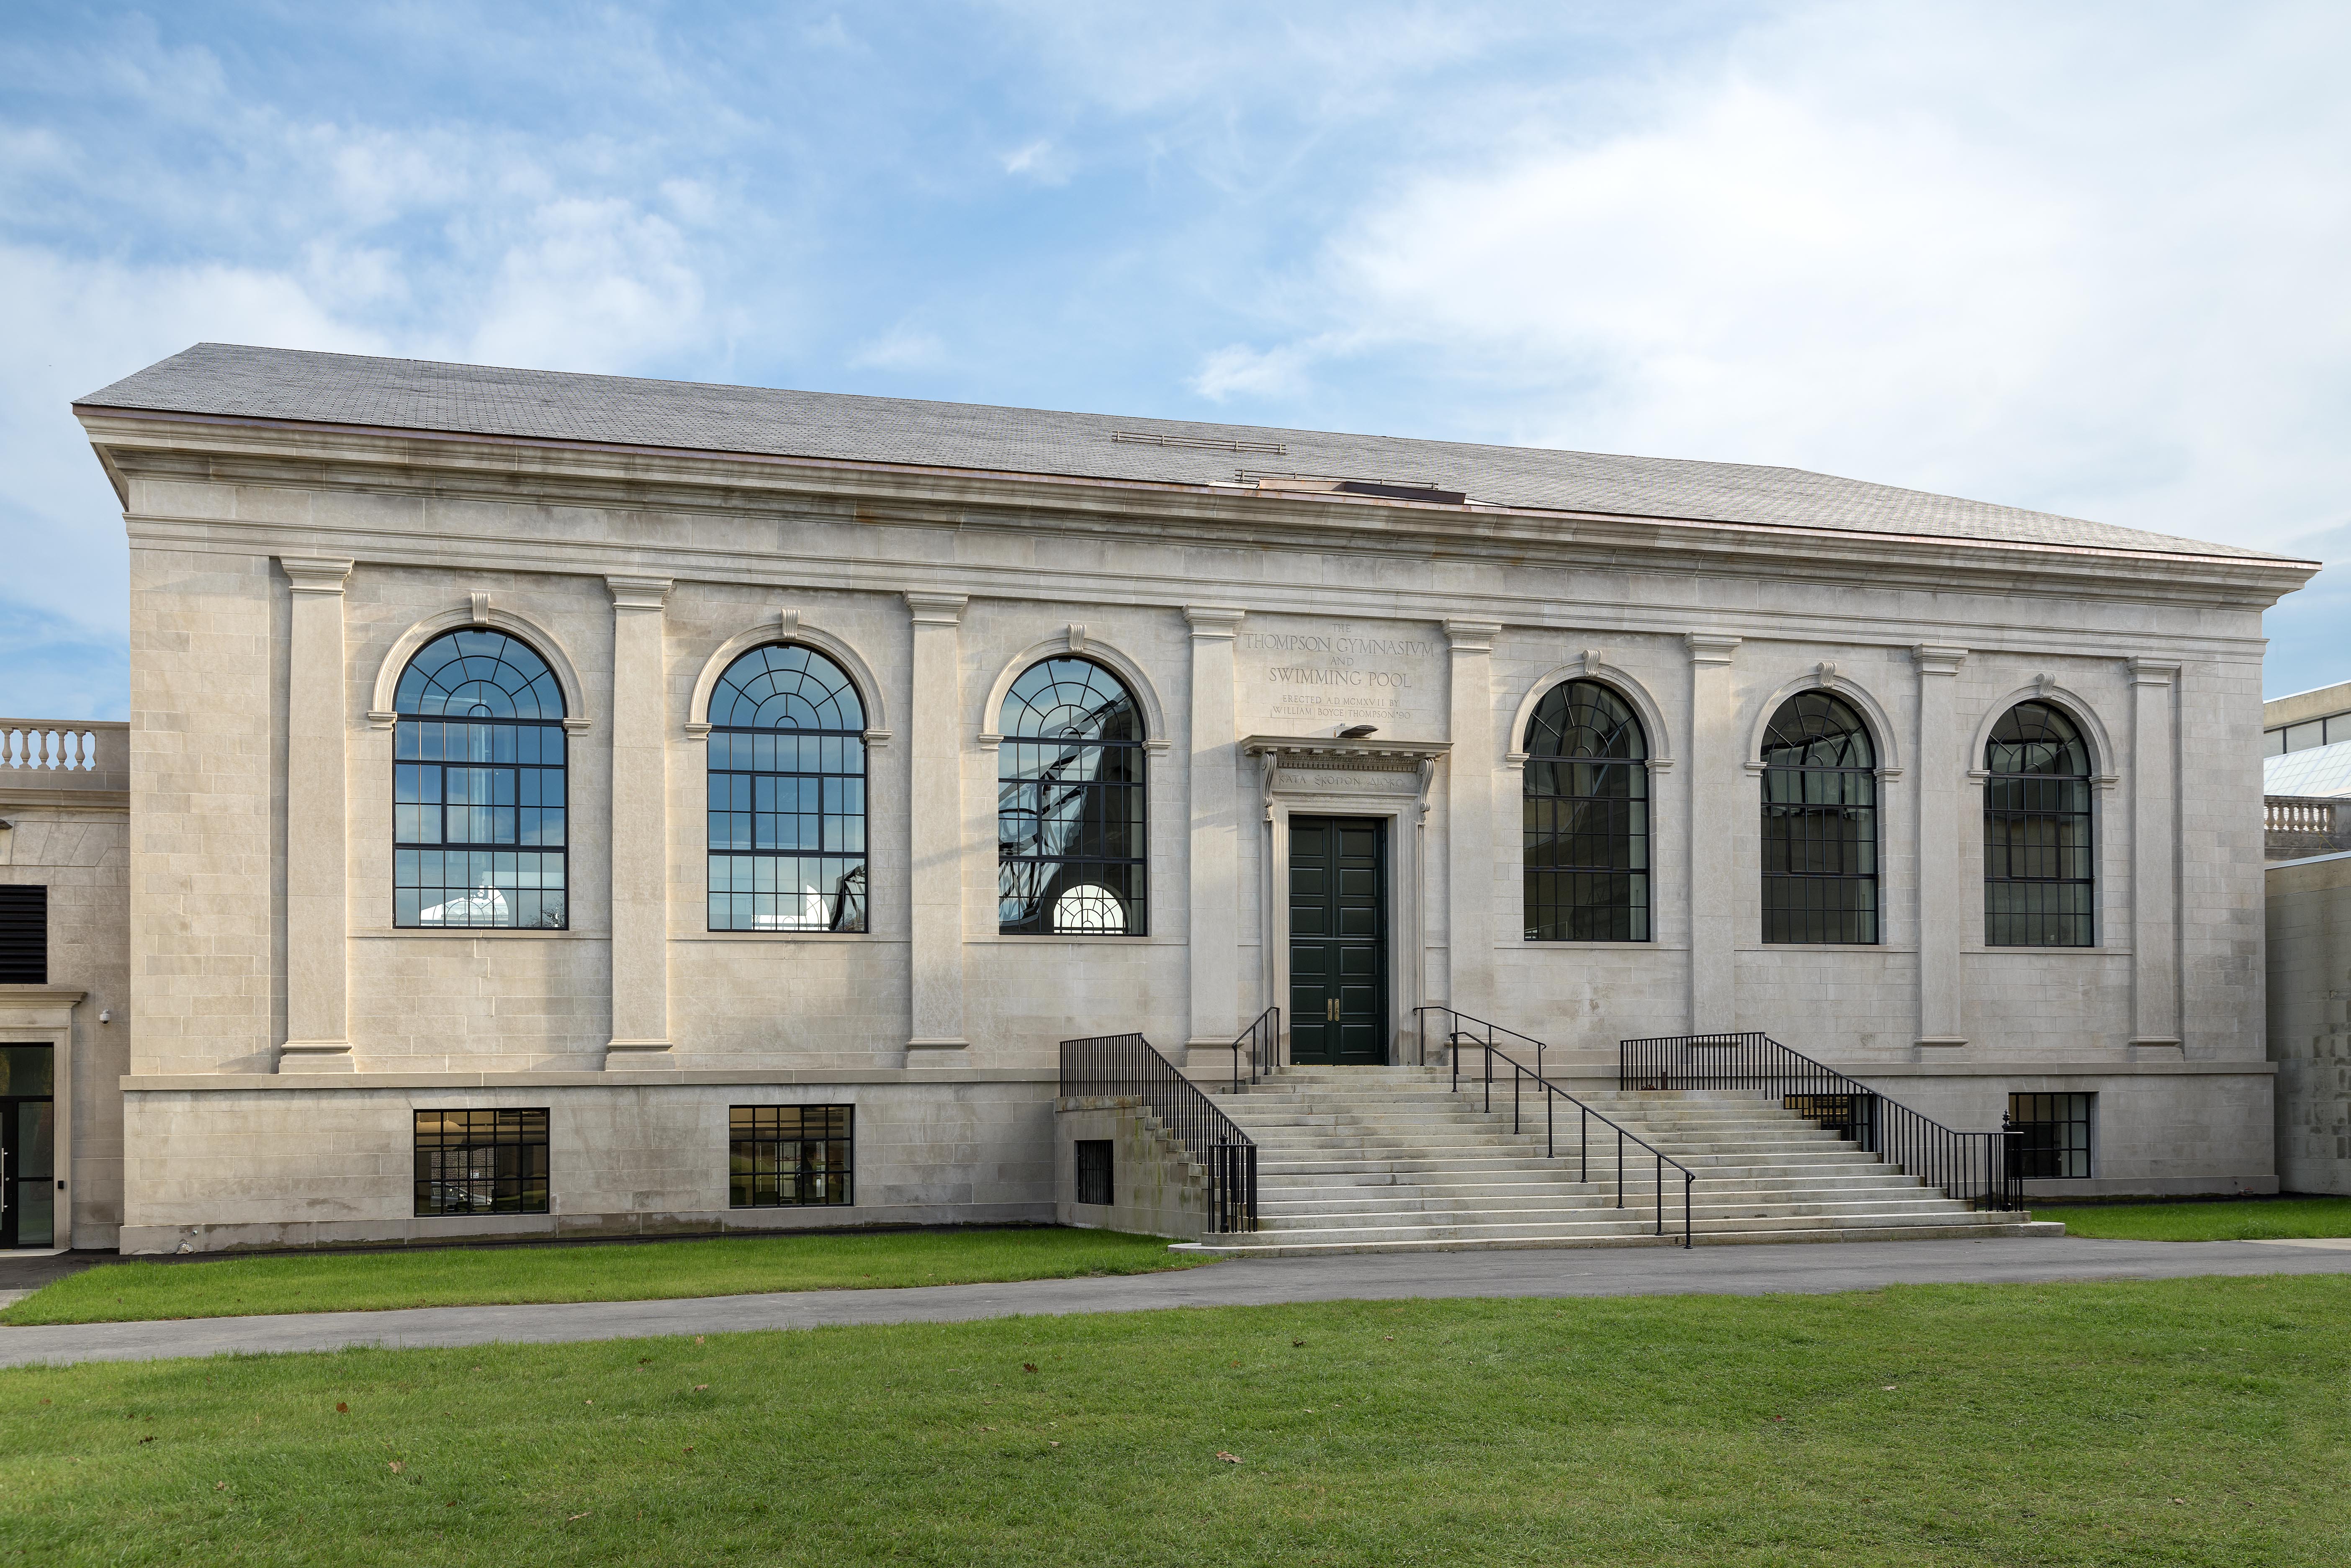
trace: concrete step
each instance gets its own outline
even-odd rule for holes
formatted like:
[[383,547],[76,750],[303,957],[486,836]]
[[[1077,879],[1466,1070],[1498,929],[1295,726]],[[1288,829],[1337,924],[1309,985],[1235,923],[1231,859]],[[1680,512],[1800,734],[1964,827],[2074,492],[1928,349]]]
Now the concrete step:
[[[1663,1235],[1637,1234],[1602,1238],[1580,1236],[1476,1240],[1434,1239],[1366,1243],[1300,1241],[1291,1238],[1259,1244],[1256,1239],[1267,1233],[1214,1233],[1196,1245],[1184,1244],[1184,1249],[1216,1257],[1301,1257],[1430,1251],[1682,1246],[1679,1228],[1669,1228]],[[1837,1242],[2063,1235],[2064,1225],[2001,1217],[1971,1228],[1890,1226],[1847,1228],[1830,1227],[1696,1234],[1692,1239],[1698,1245],[1761,1244],[1780,1242]]]
[[[1623,1092],[1612,1084],[1577,1094],[1593,1114],[1566,1101],[1523,1094],[1514,1129],[1506,1090],[1498,1082],[1490,1104],[1483,1081],[1455,1082],[1444,1069],[1294,1069],[1217,1102],[1259,1145],[1260,1231],[1211,1239],[1210,1249],[1258,1256],[1499,1247],[1656,1245],[1658,1154],[1692,1173],[1688,1212],[1699,1240],[1852,1239],[1909,1236],[2030,1234],[2017,1216],[1979,1214],[1917,1182],[1834,1133],[1760,1094]],[[1680,1172],[1668,1166],[1663,1180],[1667,1240],[1678,1241],[1685,1187]]]
[[[1605,1237],[1656,1228],[1655,1211],[1616,1210],[1614,1216],[1562,1216],[1521,1221],[1481,1222],[1466,1221],[1410,1225],[1373,1222],[1353,1226],[1264,1228],[1251,1235],[1280,1239],[1277,1244],[1358,1244],[1375,1241],[1449,1240],[1520,1240],[1543,1238]],[[1901,1228],[1938,1236],[1981,1227],[1984,1218],[1975,1211],[1962,1210],[1949,1214],[1863,1210],[1820,1216],[1719,1217],[1696,1229],[1709,1238],[1731,1234],[1830,1228],[1857,1231]],[[1679,1214],[1670,1207],[1666,1218],[1669,1228],[1679,1229]]]

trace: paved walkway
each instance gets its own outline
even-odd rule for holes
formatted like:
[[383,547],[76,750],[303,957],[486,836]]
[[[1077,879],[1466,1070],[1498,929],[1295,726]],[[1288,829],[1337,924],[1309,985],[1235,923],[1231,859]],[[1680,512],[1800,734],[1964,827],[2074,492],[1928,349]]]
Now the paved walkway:
[[444,1347],[502,1342],[554,1343],[871,1323],[958,1322],[998,1317],[1367,1299],[1812,1293],[1873,1289],[1894,1283],[2066,1281],[2226,1275],[2351,1273],[2351,1252],[2339,1246],[2251,1243],[2150,1243],[2067,1238],[1624,1249],[1520,1250],[1227,1261],[1199,1270],[1141,1276],[904,1289],[789,1292],[670,1301],[417,1309],[0,1329],[0,1364],[165,1358],[229,1353],[323,1351],[358,1345]]

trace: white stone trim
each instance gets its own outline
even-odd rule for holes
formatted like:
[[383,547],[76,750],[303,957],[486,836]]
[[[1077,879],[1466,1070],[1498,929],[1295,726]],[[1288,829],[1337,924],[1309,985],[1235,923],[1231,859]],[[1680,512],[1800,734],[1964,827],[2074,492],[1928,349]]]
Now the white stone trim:
[[1743,763],[1750,772],[1760,773],[1764,766],[1761,757],[1761,743],[1778,709],[1792,697],[1807,690],[1827,690],[1853,703],[1872,730],[1872,738],[1878,754],[1877,777],[1887,784],[1898,780],[1902,773],[1897,730],[1890,713],[1876,696],[1833,664],[1823,664],[1809,674],[1785,683],[1768,695],[1750,722],[1750,733],[1743,752]]
[[690,736],[705,736],[709,729],[707,712],[716,681],[734,660],[757,648],[768,645],[800,643],[822,653],[841,666],[855,686],[865,709],[867,725],[863,737],[870,747],[886,743],[891,735],[882,685],[862,655],[845,639],[808,624],[796,611],[786,610],[770,621],[739,632],[720,644],[706,660],[697,676],[686,711],[685,732]]
[[2009,710],[2022,702],[2037,701],[2060,708],[2081,727],[2091,743],[2093,783],[2102,789],[2111,788],[2118,779],[2118,754],[2099,715],[2086,698],[2043,675],[1992,702],[1981,716],[1970,748],[1959,762],[1969,777],[1980,783],[1989,776],[1983,765],[1991,731]]
[[398,680],[416,651],[444,632],[477,626],[489,626],[525,640],[555,674],[565,704],[564,728],[575,734],[589,727],[592,719],[577,668],[567,648],[550,629],[524,615],[486,602],[487,595],[474,595],[466,606],[416,622],[396,638],[376,673],[368,718],[373,728],[392,728],[396,716],[393,706]]
[[[85,990],[61,986],[0,984],[0,1044],[29,1045],[47,1044],[52,1049],[52,1184],[53,1227],[51,1246],[61,1250],[72,1249],[74,1214],[79,1197],[73,1139],[78,1118],[74,1094],[74,1012],[89,998]],[[60,1194],[54,1182],[62,1181],[65,1189]]]
[[1529,755],[1523,748],[1526,729],[1541,700],[1553,686],[1571,680],[1587,680],[1606,685],[1632,704],[1644,728],[1647,768],[1654,773],[1673,767],[1669,731],[1660,706],[1641,681],[1617,666],[1604,663],[1593,650],[1540,675],[1527,687],[1515,711],[1506,740],[1506,768],[1510,770],[1521,769]]
[[1142,664],[1113,644],[1090,634],[1081,624],[1073,624],[1061,633],[1029,645],[1003,666],[989,687],[976,727],[976,742],[984,748],[999,745],[1004,737],[994,727],[1011,684],[1032,664],[1051,657],[1079,657],[1102,664],[1120,677],[1143,710],[1145,751],[1154,755],[1166,752],[1170,747],[1169,730],[1159,695]]

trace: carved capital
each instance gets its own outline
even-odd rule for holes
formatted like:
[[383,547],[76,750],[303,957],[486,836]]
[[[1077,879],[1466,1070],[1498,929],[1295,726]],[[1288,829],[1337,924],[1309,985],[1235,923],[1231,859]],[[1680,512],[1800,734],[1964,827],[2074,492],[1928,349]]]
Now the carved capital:
[[1685,641],[1692,664],[1727,666],[1732,663],[1734,652],[1744,639],[1735,635],[1694,632],[1685,634]]
[[286,573],[296,594],[341,595],[354,563],[350,559],[279,557],[279,565]]
[[2173,685],[2182,667],[2178,661],[2163,661],[2134,656],[2126,661],[2131,675],[2131,684],[2136,686],[2166,686]]
[[960,594],[906,591],[903,596],[909,609],[913,623],[917,626],[956,626],[968,600],[968,595]]
[[1243,610],[1222,607],[1187,607],[1184,612],[1194,642],[1236,639],[1238,626],[1247,613]]
[[1501,630],[1500,623],[1482,621],[1447,619],[1441,623],[1455,653],[1489,653]]
[[1960,647],[1921,644],[1911,649],[1915,666],[1921,676],[1955,676],[1969,655],[1969,650]]
[[662,611],[674,584],[672,579],[662,577],[608,575],[606,579],[615,610],[645,611]]

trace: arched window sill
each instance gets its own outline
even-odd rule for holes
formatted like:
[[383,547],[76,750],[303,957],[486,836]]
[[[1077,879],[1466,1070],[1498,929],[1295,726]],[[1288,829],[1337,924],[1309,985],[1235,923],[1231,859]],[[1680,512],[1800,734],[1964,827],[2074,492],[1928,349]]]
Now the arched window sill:
[[992,936],[967,938],[967,945],[1079,945],[1102,943],[1120,943],[1134,945],[1186,946],[1186,939],[1180,936],[1110,933],[1029,934],[999,932]]
[[609,941],[610,933],[565,929],[495,927],[414,927],[391,926],[353,931],[353,938],[385,937],[402,939],[582,940]]
[[905,937],[884,937],[870,932],[702,930],[674,933],[669,940],[679,942],[834,943],[839,944],[856,944],[888,942],[904,945]]
[[1792,943],[1758,943],[1735,946],[1734,951],[1745,953],[1762,952],[1778,953],[1832,952],[1874,954],[1915,954],[1917,950],[1915,946],[1886,944]]

